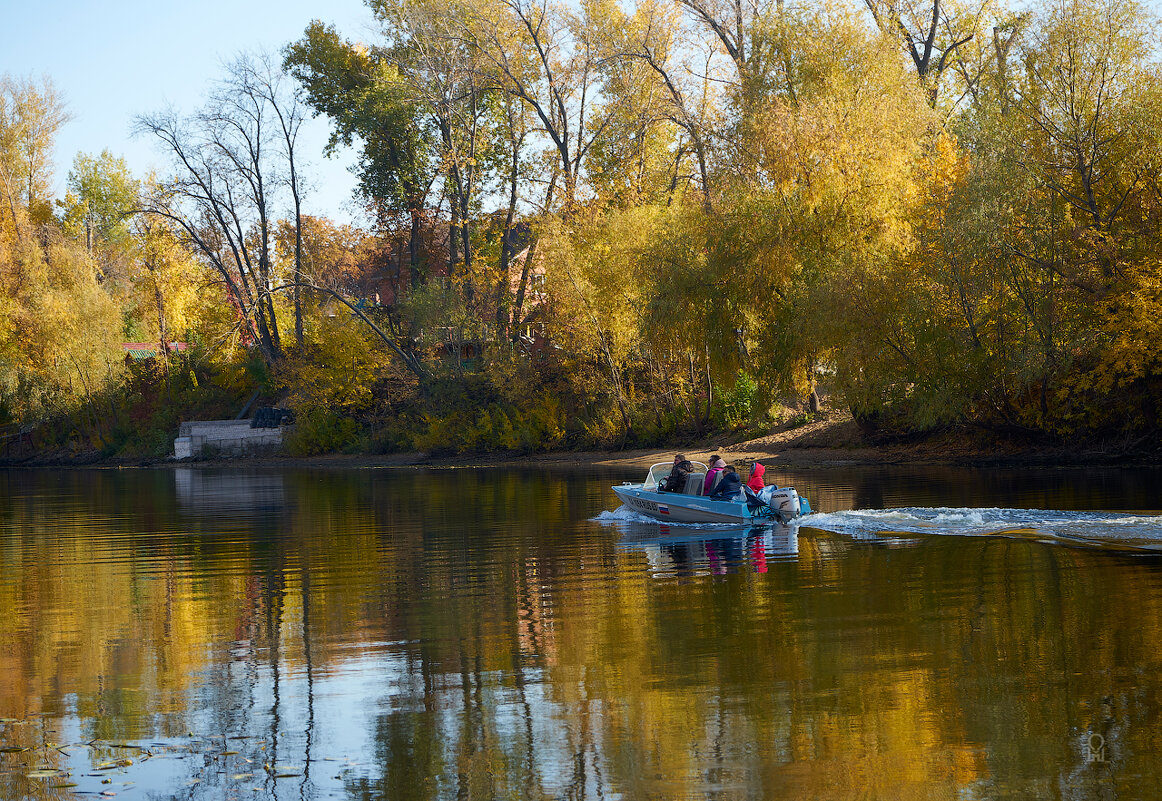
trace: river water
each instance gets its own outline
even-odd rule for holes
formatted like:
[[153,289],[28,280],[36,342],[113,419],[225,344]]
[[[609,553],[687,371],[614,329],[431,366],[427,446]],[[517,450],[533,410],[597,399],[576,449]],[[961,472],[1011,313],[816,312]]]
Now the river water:
[[652,524],[621,510],[609,486],[638,475],[599,469],[207,469],[0,471],[0,798],[367,799],[1162,799],[1162,507],[1162,471],[837,467],[766,474],[808,496],[817,513],[788,528],[703,528]]

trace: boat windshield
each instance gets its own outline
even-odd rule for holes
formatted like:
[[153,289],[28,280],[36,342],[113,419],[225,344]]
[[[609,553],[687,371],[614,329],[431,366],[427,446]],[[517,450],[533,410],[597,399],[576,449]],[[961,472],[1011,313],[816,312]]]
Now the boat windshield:
[[[656,491],[659,484],[673,469],[673,462],[664,462],[655,464],[651,467],[643,484],[642,489],[648,491]],[[694,467],[694,472],[700,472],[704,473],[708,470],[705,464],[697,461],[691,461]]]

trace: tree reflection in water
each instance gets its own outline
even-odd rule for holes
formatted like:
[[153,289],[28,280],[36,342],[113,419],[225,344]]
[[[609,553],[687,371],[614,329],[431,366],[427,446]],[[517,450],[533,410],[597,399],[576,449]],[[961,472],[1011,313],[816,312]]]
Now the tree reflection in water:
[[[933,536],[862,542],[805,528],[711,533],[621,529],[590,522],[612,503],[609,477],[591,472],[481,470],[1,472],[0,691],[0,797],[56,797],[74,791],[98,791],[125,780],[160,797],[217,798],[259,790],[275,798],[714,798],[1089,797],[1117,789],[1142,798],[1158,797],[1162,721],[1156,644],[1162,631],[1162,583],[1157,558],[1092,552],[1027,541]],[[844,490],[840,476],[797,476],[811,499],[868,493],[866,474]],[[1093,762],[1084,745],[1099,733],[1105,762]],[[73,771],[69,779],[29,777],[42,767]],[[941,487],[930,480],[917,491],[940,502]]]

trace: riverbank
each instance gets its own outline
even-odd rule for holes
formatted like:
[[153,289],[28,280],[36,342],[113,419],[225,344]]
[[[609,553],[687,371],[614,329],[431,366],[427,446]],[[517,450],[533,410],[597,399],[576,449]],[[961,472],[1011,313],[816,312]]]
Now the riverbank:
[[307,457],[275,456],[196,460],[102,458],[96,451],[87,454],[43,453],[23,458],[0,459],[0,467],[87,467],[104,468],[189,466],[226,466],[334,468],[506,466],[585,464],[615,468],[643,468],[660,461],[669,461],[677,451],[702,462],[715,452],[731,463],[748,464],[758,460],[769,466],[803,468],[848,465],[902,464],[983,466],[1120,466],[1161,464],[1162,456],[1156,443],[1150,448],[1129,449],[1122,443],[1080,448],[1057,444],[1039,444],[977,430],[952,430],[906,440],[875,444],[869,443],[849,414],[830,412],[802,425],[786,425],[758,436],[720,436],[655,448],[604,451],[560,451],[532,454],[501,453],[453,454],[400,453],[390,454],[335,454]]

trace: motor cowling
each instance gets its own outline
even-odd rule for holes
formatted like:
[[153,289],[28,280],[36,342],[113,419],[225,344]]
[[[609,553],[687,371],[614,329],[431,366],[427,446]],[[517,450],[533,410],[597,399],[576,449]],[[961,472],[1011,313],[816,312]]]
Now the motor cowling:
[[800,512],[800,502],[799,497],[795,489],[790,487],[783,487],[775,490],[771,495],[768,503],[771,509],[784,518],[796,517]]

